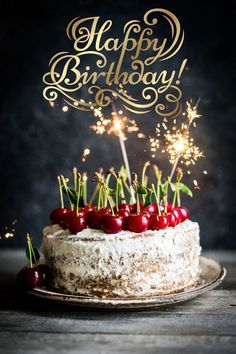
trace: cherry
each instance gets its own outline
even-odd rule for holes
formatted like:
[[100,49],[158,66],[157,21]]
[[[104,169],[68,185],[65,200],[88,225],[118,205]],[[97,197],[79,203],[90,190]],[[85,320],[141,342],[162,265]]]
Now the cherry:
[[146,216],[148,220],[149,220],[152,214],[149,212],[145,210],[144,210],[140,212],[140,214]]
[[116,216],[112,215],[106,215],[101,218],[101,227],[103,231],[109,234],[115,234],[121,231],[123,226],[123,220],[120,218]]
[[174,209],[172,203],[168,203],[167,206],[167,211],[169,212],[173,210]]
[[18,275],[17,278],[24,286],[30,289],[30,288],[39,287],[42,283],[42,274],[40,270],[36,267],[31,268],[30,266],[27,266],[22,269],[21,270]]
[[116,214],[116,215],[122,219],[123,219],[127,218],[130,214],[130,212],[125,209],[121,209],[117,211]]
[[158,221],[157,228],[160,229],[165,229],[167,228],[169,224],[168,220],[168,216],[164,214],[163,214],[159,216]]
[[110,213],[110,209],[108,208],[102,208],[98,210],[93,210],[89,212],[88,211],[87,218],[87,223],[89,227],[95,229],[99,229],[100,227],[102,217],[109,214]]
[[86,214],[91,211],[96,209],[95,208],[95,207],[89,204],[88,204],[83,208],[85,209],[83,209]]
[[61,225],[63,223],[62,219],[63,220],[64,215],[70,211],[68,208],[57,208],[53,210],[50,214],[50,218],[51,224],[57,224]]
[[182,222],[189,218],[190,214],[188,209],[184,207],[180,206],[182,207],[178,207],[177,209],[181,217],[181,220]]
[[180,223],[182,219],[182,218],[179,211],[175,208],[170,212],[175,215],[176,219],[176,223],[177,221],[176,225]]
[[173,212],[171,212],[167,214],[168,222],[168,226],[169,226],[173,227],[177,225],[178,221],[178,220]]
[[147,231],[149,222],[147,217],[141,214],[137,215],[132,215],[132,214],[127,218],[127,222],[126,226],[128,230],[137,233]]
[[69,226],[72,218],[76,215],[76,212],[75,211],[69,210],[68,212],[63,215],[60,225],[65,229],[68,229]]
[[151,203],[151,204],[145,207],[144,210],[151,214],[155,214],[157,211],[157,205],[155,203]]
[[[132,205],[132,213],[137,213],[137,203],[136,203]],[[140,211],[144,210],[144,203],[140,201]]]
[[72,234],[76,234],[86,228],[87,225],[86,220],[83,216],[79,215],[77,216],[76,214],[72,216],[70,220],[70,224],[68,226],[69,230]]
[[130,214],[132,210],[132,206],[128,204],[122,203],[120,204],[118,204],[118,210],[124,210],[128,212]]
[[47,285],[49,283],[51,276],[49,267],[45,264],[39,264],[37,268],[38,268],[38,270],[41,274],[42,281],[42,285]]
[[157,230],[158,227],[159,217],[157,214],[153,214],[150,216],[149,223],[149,229],[152,230]]

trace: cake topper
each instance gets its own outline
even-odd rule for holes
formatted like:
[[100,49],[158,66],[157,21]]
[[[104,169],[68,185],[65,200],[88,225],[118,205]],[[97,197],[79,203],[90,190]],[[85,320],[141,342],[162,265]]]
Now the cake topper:
[[[181,110],[181,102],[182,92],[180,86],[182,75],[187,63],[187,59],[182,60],[180,64],[173,63],[173,58],[180,50],[184,41],[184,32],[178,19],[173,13],[168,10],[160,8],[154,8],[145,13],[142,21],[136,19],[128,21],[118,35],[114,37],[115,27],[111,19],[103,21],[98,15],[84,18],[77,17],[68,24],[66,32],[67,36],[73,43],[73,51],[62,51],[54,55],[49,63],[49,70],[43,77],[43,81],[46,86],[43,91],[43,97],[53,105],[60,95],[65,105],[62,110],[67,110],[69,105],[79,110],[88,111],[92,108],[107,107],[111,104],[114,94],[127,110],[137,114],[144,114],[153,110],[161,117],[168,117],[178,115]],[[125,93],[126,90],[135,86],[136,97],[130,96]],[[168,61],[168,68],[164,65]],[[121,90],[120,85],[126,89]]]

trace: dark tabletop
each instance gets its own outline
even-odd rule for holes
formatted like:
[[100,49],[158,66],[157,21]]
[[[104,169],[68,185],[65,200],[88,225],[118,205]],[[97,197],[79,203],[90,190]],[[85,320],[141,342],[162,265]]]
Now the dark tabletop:
[[24,250],[0,250],[0,280],[1,284],[0,299],[0,353],[6,354],[13,353],[38,353],[80,353],[84,354],[127,353],[141,354],[160,353],[236,353],[236,252],[208,252],[204,254],[221,262],[227,269],[227,277],[219,287],[199,297],[185,303],[166,308],[145,311],[127,312],[109,312],[80,309],[37,299],[21,292],[15,285],[15,276],[18,270],[25,262]]

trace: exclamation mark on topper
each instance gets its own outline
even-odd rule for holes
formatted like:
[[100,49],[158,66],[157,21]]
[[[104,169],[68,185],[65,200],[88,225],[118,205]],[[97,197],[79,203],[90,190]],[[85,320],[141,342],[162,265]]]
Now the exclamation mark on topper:
[[184,59],[182,63],[179,71],[178,78],[176,81],[177,86],[179,83],[180,85],[180,80],[179,80],[182,74],[187,62],[187,59]]

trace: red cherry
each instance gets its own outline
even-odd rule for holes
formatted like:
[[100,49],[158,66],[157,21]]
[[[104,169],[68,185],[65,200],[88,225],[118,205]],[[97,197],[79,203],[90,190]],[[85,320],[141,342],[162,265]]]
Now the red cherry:
[[152,230],[157,230],[158,228],[159,216],[157,214],[153,214],[150,216],[149,223],[149,229]]
[[177,209],[181,217],[181,220],[182,222],[189,218],[190,214],[188,209],[184,207],[180,206],[182,207],[178,207]]
[[38,268],[38,270],[41,274],[42,281],[42,285],[47,285],[49,283],[51,276],[50,270],[48,266],[45,264],[39,264],[37,268]]
[[167,206],[167,211],[169,212],[173,210],[173,207],[172,203],[168,203]]
[[144,210],[151,214],[155,214],[157,211],[157,205],[155,203],[151,203],[151,204],[145,207]]
[[57,208],[53,210],[50,214],[50,218],[51,224],[57,224],[61,225],[63,221],[62,221],[65,214],[71,211],[67,208]]
[[160,229],[166,229],[168,226],[169,225],[168,220],[168,216],[163,214],[159,216],[158,221],[157,228]]
[[118,204],[118,210],[124,210],[128,212],[130,214],[132,210],[132,206],[128,204],[122,203],[120,204]]
[[71,210],[68,211],[68,212],[63,215],[61,221],[60,225],[65,229],[69,229],[68,228],[71,222],[71,220],[76,214],[76,212]]
[[180,223],[182,219],[182,218],[179,211],[175,208],[170,212],[175,215],[176,219],[176,223],[177,221],[176,225]]
[[95,229],[99,229],[100,227],[102,217],[109,214],[110,213],[110,209],[108,208],[102,208],[98,210],[93,210],[89,212],[88,211],[87,218],[87,223],[90,228]]
[[87,224],[85,218],[83,216],[77,215],[79,216],[73,215],[70,220],[70,224],[68,226],[69,230],[72,234],[76,234],[86,228]]
[[[132,205],[132,213],[137,213],[137,203],[136,203]],[[142,202],[138,203],[140,204],[140,211],[144,210],[144,203]]]
[[37,267],[32,268],[28,266],[27,266],[22,269],[21,270],[18,275],[17,278],[24,286],[30,289],[30,288],[39,287],[42,283],[42,274],[40,270],[39,271]]
[[101,222],[101,227],[103,231],[109,234],[115,234],[121,231],[123,226],[123,220],[120,218],[116,216],[112,215],[106,215],[102,217]]
[[130,212],[125,209],[120,209],[122,210],[118,210],[116,213],[116,215],[122,219],[123,219],[127,218],[130,214]]
[[149,212],[145,210],[144,210],[140,212],[140,214],[146,216],[148,220],[149,220],[152,214]]
[[173,227],[177,225],[177,222],[178,220],[173,212],[171,212],[167,214],[168,222],[168,226],[169,226]]
[[127,225],[126,225],[128,230],[137,233],[147,231],[149,222],[147,217],[143,215],[139,214],[140,215],[133,215],[131,214],[127,219]]
[[91,211],[97,209],[95,207],[89,204],[88,204],[83,208],[85,209],[83,209],[86,214]]

